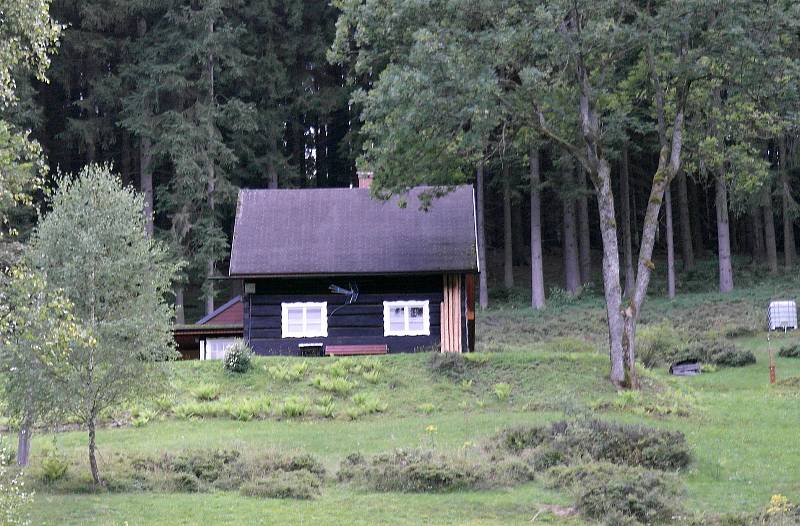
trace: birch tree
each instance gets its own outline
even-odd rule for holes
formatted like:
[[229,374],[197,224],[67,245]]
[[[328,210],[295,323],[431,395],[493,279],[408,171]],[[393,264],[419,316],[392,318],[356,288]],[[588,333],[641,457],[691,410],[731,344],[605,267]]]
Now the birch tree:
[[127,401],[140,398],[156,391],[163,386],[164,371],[158,362],[173,358],[175,354],[171,330],[172,309],[165,300],[178,265],[169,260],[165,246],[145,234],[142,197],[122,185],[108,167],[92,165],[73,178],[64,177],[50,199],[51,211],[42,218],[34,234],[26,258],[30,266],[43,272],[51,285],[60,289],[72,304],[75,317],[93,338],[91,344],[73,346],[60,364],[59,401],[68,412],[76,417],[88,432],[88,457],[92,478],[96,484],[102,484],[97,459],[96,428],[101,411]]

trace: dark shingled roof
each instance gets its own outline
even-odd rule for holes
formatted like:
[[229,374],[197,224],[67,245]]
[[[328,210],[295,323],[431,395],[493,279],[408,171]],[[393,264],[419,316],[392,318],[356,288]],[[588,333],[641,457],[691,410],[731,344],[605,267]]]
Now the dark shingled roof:
[[257,276],[383,273],[412,273],[477,270],[476,241],[473,190],[471,186],[461,186],[442,197],[434,199],[428,211],[419,210],[418,195],[424,188],[413,189],[409,194],[407,207],[399,208],[396,197],[386,202],[371,198],[368,189],[240,190],[239,194],[230,265],[230,276]]

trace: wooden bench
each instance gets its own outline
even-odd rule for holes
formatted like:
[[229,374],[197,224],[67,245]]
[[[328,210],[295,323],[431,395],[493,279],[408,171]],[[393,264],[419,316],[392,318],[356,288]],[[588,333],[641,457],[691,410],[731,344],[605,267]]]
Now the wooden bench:
[[388,353],[388,345],[384,344],[362,344],[360,345],[329,345],[325,347],[325,355],[330,356],[341,356],[364,355],[379,355]]

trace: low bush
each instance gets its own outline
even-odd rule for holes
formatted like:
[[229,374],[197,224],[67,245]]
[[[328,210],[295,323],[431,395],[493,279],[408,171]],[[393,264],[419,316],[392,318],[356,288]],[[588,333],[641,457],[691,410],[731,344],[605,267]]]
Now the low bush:
[[547,463],[552,464],[567,463],[584,458],[653,469],[674,470],[686,467],[692,459],[683,434],[640,425],[611,423],[598,420],[556,422],[547,426],[519,426],[502,431],[492,439],[489,448],[518,453],[528,449],[535,450],[527,453],[537,460],[538,467],[546,467]]
[[331,377],[338,378],[346,377],[351,373],[359,373],[361,370],[361,366],[359,366],[353,358],[347,357],[342,358],[336,358],[327,368],[327,372]]
[[243,339],[238,339],[228,347],[225,353],[223,361],[223,366],[226,371],[237,373],[242,373],[246,372],[251,368],[253,352],[249,345]]
[[307,399],[300,397],[292,396],[284,399],[283,405],[281,409],[281,414],[285,417],[299,417],[303,416],[308,412],[310,404]]
[[209,383],[207,384],[200,384],[190,391],[192,396],[199,401],[210,401],[217,400],[222,392],[219,384]]
[[41,462],[41,481],[48,484],[54,483],[66,477],[69,465],[69,463],[66,457],[51,449],[46,451]]
[[361,414],[368,414],[385,412],[388,406],[378,398],[373,395],[369,395],[364,393],[358,393],[352,397],[352,402],[364,412]]
[[[306,487],[320,488],[325,476],[325,469],[318,459],[308,454],[289,455],[277,453],[264,453],[254,457],[246,457],[233,450],[187,450],[178,454],[165,454],[159,457],[146,457],[134,459],[131,463],[137,488],[189,492],[204,491],[212,489],[235,490],[248,485],[252,494],[279,497],[309,498]],[[269,484],[273,489],[269,491],[263,487]],[[256,486],[262,487],[259,493],[255,490]],[[295,477],[289,473],[301,473]]]
[[640,351],[639,357],[645,365],[654,366],[664,366],[683,361],[689,360],[726,367],[739,367],[756,363],[756,357],[751,351],[738,348],[734,343],[720,339],[696,341],[680,347],[675,347],[670,350],[666,346],[661,348],[656,352],[645,351],[643,356]]
[[268,367],[267,371],[273,379],[288,382],[298,381],[304,378],[309,366],[307,360],[291,364],[272,366]]
[[357,387],[357,383],[343,376],[336,376],[331,378],[321,375],[315,375],[312,380],[312,385],[318,389],[328,392],[332,392],[341,395],[347,394]]
[[371,370],[362,372],[362,377],[368,382],[373,384],[378,382],[381,378],[382,373],[378,370]]
[[319,416],[325,418],[335,418],[335,405],[332,401],[328,403],[317,403],[314,407],[315,413]]
[[465,460],[446,457],[429,451],[413,450],[398,450],[392,453],[379,454],[369,459],[357,454],[348,456],[342,464],[337,477],[340,481],[349,482],[376,491],[429,492],[441,492],[475,487],[479,479],[479,469]]
[[637,330],[636,344],[637,350],[637,357],[644,366],[650,368],[661,365],[664,365],[671,361],[671,357],[677,350],[685,346],[686,341],[679,332],[669,323],[661,323],[653,325],[644,325]]
[[296,471],[280,471],[272,473],[263,478],[243,483],[240,488],[240,493],[245,496],[268,498],[314,499],[319,495],[321,488],[321,481],[313,474],[305,470]]
[[229,417],[235,420],[242,421],[249,421],[258,418],[262,418],[268,416],[271,405],[271,400],[263,395],[262,397],[239,400],[229,403],[226,408]]
[[793,344],[786,346],[782,347],[778,352],[778,356],[782,357],[791,358],[800,358],[800,344]]
[[229,405],[221,402],[189,402],[175,407],[173,411],[176,417],[184,419],[214,417],[223,417],[228,416],[229,409]]
[[625,525],[655,524],[667,522],[681,510],[679,499],[682,493],[680,484],[675,476],[664,472],[602,462],[581,464],[573,466],[560,466],[550,470],[549,477],[553,486],[571,490],[575,496],[578,510],[585,516],[608,524]]
[[512,390],[512,386],[506,383],[498,383],[494,385],[494,393],[499,401],[503,402],[507,401],[510,397]]

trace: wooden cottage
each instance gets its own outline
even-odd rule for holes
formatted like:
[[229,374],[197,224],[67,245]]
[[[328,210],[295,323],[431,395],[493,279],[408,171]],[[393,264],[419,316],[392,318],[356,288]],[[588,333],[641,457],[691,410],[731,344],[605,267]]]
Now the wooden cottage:
[[230,277],[242,280],[243,334],[258,355],[369,354],[407,352],[440,347],[442,351],[461,352],[474,348],[474,282],[478,268],[474,194],[471,186],[461,186],[433,202],[427,212],[419,209],[417,200],[422,188],[411,191],[407,207],[399,207],[396,197],[386,202],[370,198],[369,189],[243,190],[239,193],[230,264]]

